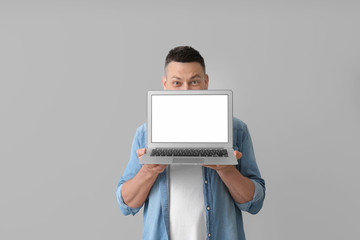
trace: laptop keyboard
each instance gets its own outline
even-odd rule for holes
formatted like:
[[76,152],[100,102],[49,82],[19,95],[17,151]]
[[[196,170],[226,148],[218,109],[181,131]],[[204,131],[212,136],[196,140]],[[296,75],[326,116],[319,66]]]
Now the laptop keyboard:
[[212,149],[192,148],[156,148],[158,149],[153,149],[150,155],[151,156],[167,157],[172,156],[179,156],[196,157],[200,157],[198,156],[205,157],[228,157],[228,154],[226,149],[218,149],[210,148]]

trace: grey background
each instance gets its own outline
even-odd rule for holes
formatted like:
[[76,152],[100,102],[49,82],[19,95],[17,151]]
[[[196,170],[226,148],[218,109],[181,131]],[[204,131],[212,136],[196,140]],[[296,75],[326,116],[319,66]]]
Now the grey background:
[[178,45],[191,45],[200,51],[205,59],[210,77],[210,89],[231,88],[234,93],[234,114],[248,124],[252,137],[258,164],[267,185],[267,194],[263,209],[258,215],[244,214],[247,239],[359,239],[360,231],[358,226],[359,204],[359,172],[360,98],[359,92],[360,32],[360,5],[358,1],[232,1],[217,3],[206,1],[192,1],[127,3],[121,1],[8,1],[0,0],[0,122],[0,239],[141,239],[142,215],[124,217],[118,208],[115,197],[116,186],[129,158],[131,144],[136,128],[146,120],[146,94],[147,90],[161,90],[164,58],[169,50]]

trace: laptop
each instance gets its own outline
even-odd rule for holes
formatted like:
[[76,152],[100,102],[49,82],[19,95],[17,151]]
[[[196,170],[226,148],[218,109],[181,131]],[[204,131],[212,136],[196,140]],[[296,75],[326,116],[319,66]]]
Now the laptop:
[[233,123],[232,90],[169,90],[167,91],[149,91],[147,98],[147,146],[146,153],[141,157],[140,164],[197,165],[238,165],[237,160],[233,153]]

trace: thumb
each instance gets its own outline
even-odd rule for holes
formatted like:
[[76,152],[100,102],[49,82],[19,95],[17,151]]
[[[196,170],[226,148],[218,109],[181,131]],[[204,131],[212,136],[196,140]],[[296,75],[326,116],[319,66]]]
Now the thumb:
[[234,154],[236,157],[238,161],[243,155],[241,152],[235,150],[234,153]]
[[140,149],[139,149],[136,151],[138,156],[142,156],[144,153],[145,155],[146,149],[144,148]]

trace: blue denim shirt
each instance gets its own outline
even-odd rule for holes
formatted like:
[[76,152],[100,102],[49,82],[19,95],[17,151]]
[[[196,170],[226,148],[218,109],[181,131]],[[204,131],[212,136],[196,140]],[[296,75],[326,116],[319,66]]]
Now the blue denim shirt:
[[[233,200],[227,188],[215,170],[203,167],[203,190],[205,207],[211,209],[206,211],[206,228],[208,239],[235,240],[241,240],[245,239],[245,235],[243,225],[242,210],[254,214],[258,213],[262,207],[265,196],[265,181],[261,177],[255,158],[253,147],[250,135],[246,124],[239,119],[233,118],[233,148],[239,151],[243,154],[242,158],[238,160],[236,167],[242,174],[252,180],[255,186],[255,190],[253,199],[245,203],[238,203]],[[142,148],[146,148],[146,124],[144,124],[137,129],[132,145],[130,160],[117,186],[116,196],[119,207],[124,215],[135,215],[144,205],[143,232],[143,239],[160,240],[169,239],[169,213],[168,168],[158,176],[143,206],[136,208],[131,208],[125,204],[121,195],[121,189],[124,182],[134,177],[142,166],[139,161],[136,150]]]

